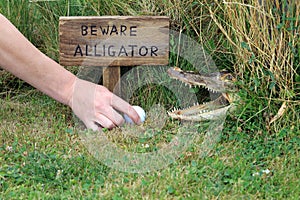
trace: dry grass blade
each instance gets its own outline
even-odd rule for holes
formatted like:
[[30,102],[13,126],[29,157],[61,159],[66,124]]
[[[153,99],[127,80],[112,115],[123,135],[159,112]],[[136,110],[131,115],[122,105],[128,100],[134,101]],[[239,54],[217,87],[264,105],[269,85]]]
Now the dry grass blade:
[[[210,1],[205,1],[208,10],[212,19],[229,42],[236,59],[234,68],[235,72],[243,82],[247,82],[246,89],[254,85],[254,93],[268,97],[268,103],[270,108],[278,104],[283,101],[286,102],[299,100],[299,93],[296,92],[296,87],[297,67],[299,68],[298,54],[299,40],[299,25],[300,5],[293,0],[287,1],[262,1],[258,0],[244,1],[237,1],[230,0],[222,2],[214,1],[215,6],[211,6]],[[279,102],[274,99],[280,99]],[[294,105],[291,105],[292,110]]]

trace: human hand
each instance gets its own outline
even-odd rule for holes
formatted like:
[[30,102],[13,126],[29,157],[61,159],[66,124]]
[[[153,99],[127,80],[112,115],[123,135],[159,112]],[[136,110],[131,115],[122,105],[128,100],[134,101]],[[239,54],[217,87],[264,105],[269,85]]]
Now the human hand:
[[100,129],[103,127],[111,129],[124,123],[124,119],[120,113],[123,113],[129,116],[134,122],[138,124],[140,123],[140,119],[134,108],[124,100],[110,92],[108,89],[103,86],[99,85],[77,78],[76,79],[74,85],[73,92],[68,104],[72,109],[76,116],[82,120],[86,127],[95,131]]

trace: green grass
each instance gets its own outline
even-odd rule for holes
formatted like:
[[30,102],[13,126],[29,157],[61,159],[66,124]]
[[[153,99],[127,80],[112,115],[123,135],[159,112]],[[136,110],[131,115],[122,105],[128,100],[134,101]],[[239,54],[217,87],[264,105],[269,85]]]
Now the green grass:
[[[217,199],[240,198],[295,199],[300,195],[298,190],[299,184],[300,138],[298,134],[299,127],[293,130],[284,129],[273,135],[256,129],[253,121],[242,127],[250,130],[239,132],[225,127],[221,141],[215,148],[211,155],[200,159],[197,146],[192,146],[177,159],[175,163],[164,169],[152,173],[140,174],[124,173],[104,166],[88,153],[72,127],[72,120],[68,118],[70,114],[70,110],[37,92],[27,93],[20,93],[18,98],[5,101],[1,100],[1,145],[0,190],[2,198],[6,199],[51,198],[68,198],[76,199],[80,197],[91,199],[102,197],[109,199],[133,199],[149,198],[154,199],[158,198],[163,199],[183,198],[194,199],[202,198]],[[262,173],[266,169],[270,170],[270,174]],[[130,150],[130,146],[125,148]]]
[[[0,2],[0,12],[9,18],[32,42],[53,59],[58,60],[58,16],[65,15],[167,15],[171,17],[171,25],[174,30],[181,30],[199,42],[212,56],[218,67],[234,71],[238,76],[238,84],[241,101],[238,109],[227,117],[220,140],[204,158],[200,156],[204,124],[196,124],[197,136],[192,145],[167,167],[153,172],[139,174],[118,171],[99,162],[88,150],[76,126],[71,110],[40,93],[8,73],[0,69],[0,199],[171,199],[298,199],[300,195],[299,189],[300,185],[300,156],[299,55],[299,42],[292,31],[299,32],[299,5],[292,11],[286,13],[275,9],[268,10],[265,20],[278,28],[269,30],[276,35],[283,35],[279,45],[286,48],[272,60],[273,50],[279,41],[270,39],[249,16],[255,12],[248,6],[237,4],[224,5],[207,1],[164,1],[133,1],[113,0],[109,1],[81,0],[30,3],[26,0],[6,0]],[[175,136],[179,126],[178,121],[166,119],[166,125],[151,138],[135,138],[125,137],[117,131],[104,131],[106,135],[124,151],[145,153],[153,151],[171,141]],[[159,103],[169,109],[179,104],[168,90],[150,82],[133,93],[130,102],[141,105],[148,110],[154,105]],[[281,117],[273,123],[268,123],[277,113],[284,101],[288,108]],[[171,55],[170,61],[171,65],[187,66],[187,62]],[[201,97],[205,92],[200,90],[197,95]],[[77,68],[69,68],[76,74]],[[271,58],[273,66],[267,64]],[[262,37],[251,37],[258,34]],[[210,12],[216,12],[212,17]],[[281,17],[278,22],[276,16]],[[260,38],[266,43],[261,43]]]

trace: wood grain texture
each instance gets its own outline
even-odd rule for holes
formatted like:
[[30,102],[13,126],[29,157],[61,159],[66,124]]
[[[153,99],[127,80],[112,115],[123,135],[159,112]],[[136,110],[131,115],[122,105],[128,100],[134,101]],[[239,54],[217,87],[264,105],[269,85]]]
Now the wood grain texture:
[[120,91],[121,87],[120,86],[120,81],[119,83],[121,72],[120,67],[104,67],[103,70],[103,85],[111,91],[113,92],[114,90],[119,91]]
[[64,66],[124,66],[147,65],[167,65],[169,58],[169,18],[161,16],[104,16],[100,17],[60,17],[59,24],[60,48],[60,64]]

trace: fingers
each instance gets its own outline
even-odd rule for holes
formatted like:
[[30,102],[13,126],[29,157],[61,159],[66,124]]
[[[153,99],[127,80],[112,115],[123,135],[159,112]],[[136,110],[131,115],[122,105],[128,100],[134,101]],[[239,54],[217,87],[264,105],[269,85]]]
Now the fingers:
[[[132,119],[134,123],[139,124],[141,123],[140,119],[138,114],[132,106],[121,98],[112,93],[106,88],[102,86],[98,86],[96,90],[96,101],[99,99],[104,99],[101,101],[96,102],[96,110],[97,108],[103,114],[107,117],[113,121],[114,121],[113,116],[113,115],[108,113],[108,108],[111,107],[116,110],[122,113],[126,114]],[[107,100],[108,105],[103,102]]]
[[111,129],[121,125],[124,123],[124,120],[122,116],[115,111],[111,111],[115,113],[109,116],[114,116],[112,117],[106,116],[102,114],[98,113],[95,114],[95,120],[91,120],[85,123],[85,124],[88,129],[93,129],[91,130],[96,131],[102,128],[106,128]]
[[112,108],[110,114],[105,115],[100,113],[96,113],[96,122],[103,127],[111,129],[115,127],[120,126],[124,123],[124,120],[122,116],[114,110]]
[[132,119],[134,123],[139,124],[141,123],[141,120],[138,114],[134,108],[128,103],[119,97],[115,95],[113,95],[111,103],[112,107],[121,112],[127,115]]

